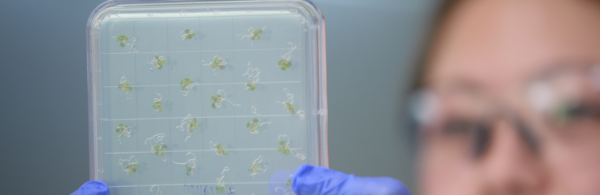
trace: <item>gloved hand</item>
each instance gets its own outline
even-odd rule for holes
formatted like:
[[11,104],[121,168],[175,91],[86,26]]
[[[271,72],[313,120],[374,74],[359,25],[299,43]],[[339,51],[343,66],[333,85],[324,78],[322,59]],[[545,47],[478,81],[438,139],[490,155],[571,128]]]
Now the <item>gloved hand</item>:
[[89,181],[85,183],[78,189],[74,192],[69,195],[109,195],[109,189],[105,183],[100,180],[95,180],[97,181]]
[[292,187],[294,192],[299,195],[363,195],[367,194],[380,195],[410,195],[410,193],[401,182],[391,178],[387,178],[383,177],[379,178],[366,178],[357,177],[321,167],[307,165],[303,165],[293,174],[292,183]]

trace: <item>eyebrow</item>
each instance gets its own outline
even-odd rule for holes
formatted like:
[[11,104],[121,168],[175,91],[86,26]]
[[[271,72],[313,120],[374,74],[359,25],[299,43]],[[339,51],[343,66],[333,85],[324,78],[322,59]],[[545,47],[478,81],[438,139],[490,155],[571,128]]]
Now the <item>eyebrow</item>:
[[584,68],[588,68],[595,65],[600,65],[600,60],[582,59],[564,59],[562,60],[552,60],[554,61],[546,64],[551,64],[545,67],[538,72],[527,79],[527,82],[531,82],[539,80],[543,80],[547,78],[555,76],[560,73],[568,71],[583,70]]
[[[444,91],[450,90],[451,91],[456,91],[474,93],[485,93],[486,89],[486,88],[482,86],[479,82],[464,78],[465,77],[453,77],[443,82],[439,82],[442,84],[434,85],[430,85],[431,89],[438,89]],[[435,82],[430,82],[433,83]]]

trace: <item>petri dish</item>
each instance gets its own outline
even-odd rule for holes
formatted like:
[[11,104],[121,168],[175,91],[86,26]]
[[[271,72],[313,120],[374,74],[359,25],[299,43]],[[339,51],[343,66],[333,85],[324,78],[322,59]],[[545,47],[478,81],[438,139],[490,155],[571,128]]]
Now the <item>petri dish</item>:
[[327,113],[325,43],[325,28],[323,16],[315,4],[307,0],[281,0],[265,1],[237,0],[233,1],[108,1],[98,6],[89,18],[87,27],[90,142],[90,174],[92,180],[102,180],[108,184],[111,194],[293,194],[290,183],[293,171],[304,164],[328,167],[327,138]]

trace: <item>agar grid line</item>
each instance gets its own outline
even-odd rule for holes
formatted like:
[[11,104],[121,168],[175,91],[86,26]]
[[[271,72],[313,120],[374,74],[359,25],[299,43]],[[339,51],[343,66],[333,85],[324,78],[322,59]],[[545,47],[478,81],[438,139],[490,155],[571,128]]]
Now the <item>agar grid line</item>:
[[[156,186],[174,186],[193,185],[217,185],[217,183],[182,183],[180,184],[153,184]],[[233,182],[229,184],[238,185],[236,184],[243,185],[262,184],[285,184],[285,182]],[[153,185],[116,185],[114,186],[107,186],[110,188],[118,188],[137,187],[150,187]]]
[[[234,26],[234,19],[233,17],[231,18],[232,40],[231,45],[232,43],[232,49],[236,48],[235,47],[235,40]],[[233,131],[234,135],[234,147],[237,147],[237,132],[234,130],[236,129],[234,125]],[[235,61],[235,51],[232,51],[232,61],[236,62]],[[236,81],[235,80],[235,70],[233,75],[232,73],[232,80]],[[233,112],[235,116],[237,108],[233,107]],[[238,162],[238,159],[236,154],[234,157],[235,161]],[[234,166],[234,170],[237,170],[237,163]],[[235,90],[233,90],[233,95],[235,98]],[[233,120],[235,125],[235,117]],[[235,190],[235,183],[234,185],[233,184]],[[234,178],[235,180],[235,177]]]
[[[267,139],[267,143],[266,141],[267,147],[270,140],[270,128],[267,128],[266,135]],[[265,59],[264,59],[267,64],[268,60],[269,52],[268,49],[265,53]],[[271,153],[270,152],[265,155],[266,157],[266,159],[270,159],[271,155]],[[270,79],[271,72],[267,72],[269,73],[265,76],[267,76],[267,80],[271,80]],[[269,24],[267,21],[267,17],[265,15],[265,21],[264,19],[265,25],[265,26]],[[269,44],[268,43],[270,42],[266,42],[265,44],[265,48],[268,48]],[[273,97],[270,93],[269,96],[269,97]],[[268,70],[266,67],[265,70]],[[298,83],[300,83],[299,81]],[[260,125],[259,126],[260,128]]]
[[[165,27],[166,37],[166,44],[167,52],[169,49],[169,40],[168,36],[169,26],[169,19],[166,19],[165,21],[166,29]],[[172,144],[171,137],[172,137],[171,132],[171,120],[168,120],[168,126],[169,140],[169,144]],[[170,71],[168,67],[167,69],[167,83],[171,82],[170,81]],[[169,172],[173,173],[173,165],[171,164],[169,164]],[[170,183],[172,184],[173,182],[173,178],[172,174],[169,174]],[[170,90],[167,90],[167,96],[170,100]],[[168,114],[169,118],[171,116],[171,112],[169,112]],[[170,57],[168,52],[166,55]],[[168,189],[172,191],[174,189]],[[173,156],[170,157],[173,158]]]
[[[134,80],[137,84],[137,56],[134,52]],[[137,119],[138,113],[138,107],[137,102],[138,104],[137,97],[138,97],[137,94],[139,93],[135,93],[136,109],[136,117]],[[140,137],[139,133],[136,137],[137,137],[136,142],[136,150],[139,151],[139,135]],[[134,38],[136,35],[136,33],[135,28],[136,30],[135,20],[133,20],[133,30]],[[139,175],[136,175],[136,181],[139,186]],[[139,125],[138,121],[136,120],[136,125]],[[137,193],[139,194],[139,190]]]
[[[138,120],[162,120],[179,119],[183,119],[186,117],[163,117],[161,118],[139,118],[119,119],[112,119],[102,118],[99,120],[106,121],[119,121]],[[239,115],[237,116],[205,116],[195,117],[198,118],[212,119],[225,118],[244,118],[255,117],[252,115]],[[293,117],[292,115],[282,114],[278,115],[262,115],[260,116],[273,117]]]
[[[200,144],[200,148],[204,148],[205,145],[203,144],[207,143],[206,140],[205,136],[201,136]],[[201,32],[203,26],[202,25],[202,19],[198,19],[198,31]],[[206,121],[202,121],[205,123],[203,124],[202,125],[202,131],[203,135],[205,135],[205,134],[207,130],[206,125]],[[204,98],[203,90],[204,92],[203,86],[198,86],[200,95],[200,97]],[[206,164],[205,160],[207,160],[203,157],[205,157],[204,152],[201,152],[200,154],[201,158],[200,162]],[[201,112],[200,116],[203,116],[204,110],[204,105],[200,104],[200,108]],[[201,68],[199,70],[199,75],[202,75],[204,71],[201,66]],[[202,46],[200,43],[200,41],[198,41],[199,47],[202,48]],[[202,52],[200,55],[201,60],[203,57]]]
[[[194,19],[200,17],[204,17],[199,14],[208,14],[208,18],[209,17],[219,18],[220,17],[224,18],[225,17],[232,17],[232,18],[237,14],[231,14],[229,10],[227,13],[232,15],[217,15],[220,14],[220,10],[215,10],[211,12],[199,12],[195,13],[200,15],[195,16],[191,16],[187,17],[183,16],[177,16],[177,18],[190,18]],[[244,15],[247,16],[257,16],[255,17],[264,16],[283,16],[298,15],[296,14],[291,13],[285,14],[287,13],[278,12],[280,13],[266,14],[260,14]],[[162,19],[168,19],[167,17],[163,16],[162,17],[164,18],[162,18],[157,15],[158,16],[153,16],[153,18],[144,17],[134,18],[130,18],[133,20],[145,20]],[[214,13],[214,11],[217,11],[217,14]],[[128,19],[124,19],[122,20],[126,20]],[[207,16],[203,16],[205,17],[207,17]]]
[[[201,86],[203,85],[207,86],[216,85],[235,85],[246,84],[243,82],[235,82],[231,83],[203,83],[197,84]],[[174,84],[167,84],[165,85],[131,85],[131,87],[171,87],[178,86],[180,85]],[[292,83],[301,83],[301,81],[275,81],[273,82],[260,82],[263,84],[273,84]],[[105,88],[118,88],[118,86],[102,86]]]
[[[149,54],[156,53],[195,53],[214,52],[226,52],[245,51],[259,51],[278,50],[289,50],[289,48],[274,48],[270,49],[265,48],[261,49],[241,49],[221,50],[202,50],[182,51],[162,51],[144,52],[140,52],[138,51],[134,53],[143,53],[141,54],[147,53],[151,53]],[[106,52],[108,53],[103,53],[101,54],[110,55],[128,54],[132,54],[133,52],[132,53],[124,52]]]

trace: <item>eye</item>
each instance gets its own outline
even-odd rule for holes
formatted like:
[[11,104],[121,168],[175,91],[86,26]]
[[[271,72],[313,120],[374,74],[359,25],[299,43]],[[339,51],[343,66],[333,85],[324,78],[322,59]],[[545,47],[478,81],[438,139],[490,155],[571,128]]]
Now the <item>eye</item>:
[[469,135],[471,131],[475,128],[476,124],[473,122],[467,120],[461,119],[455,119],[447,121],[445,126],[443,129],[443,134],[451,136],[466,135],[464,136]]
[[556,124],[561,126],[570,125],[581,122],[588,121],[588,120],[600,122],[600,111],[599,106],[591,103],[580,101],[572,101],[559,104],[552,111],[550,114],[550,119]]
[[443,130],[445,135],[462,139],[469,144],[468,152],[471,153],[473,158],[477,159],[484,155],[487,150],[491,138],[490,125],[483,121],[456,120],[451,120],[446,123],[444,130]]

